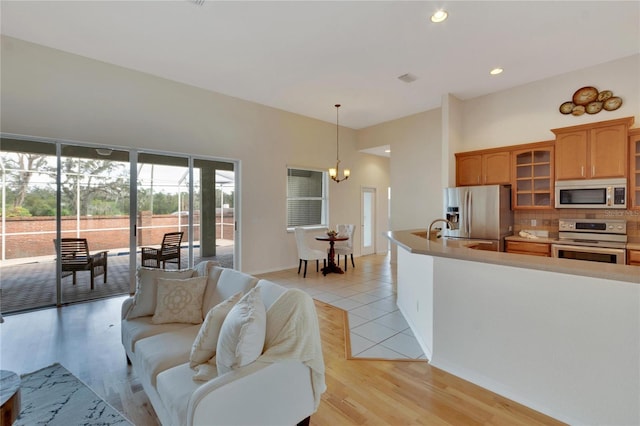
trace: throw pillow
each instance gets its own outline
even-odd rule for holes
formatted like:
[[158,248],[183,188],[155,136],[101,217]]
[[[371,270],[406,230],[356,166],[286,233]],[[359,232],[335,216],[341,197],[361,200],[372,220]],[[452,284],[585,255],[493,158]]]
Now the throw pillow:
[[240,299],[243,293],[239,292],[214,307],[208,312],[192,346],[190,357],[190,367],[193,368],[210,360],[215,354],[220,330],[227,315],[233,307]]
[[219,376],[220,375],[248,364],[254,361],[261,355],[264,345],[266,329],[266,310],[260,296],[260,289],[256,287],[247,293],[231,310],[225,319],[221,328],[216,350],[216,363]]
[[126,316],[126,319],[133,319],[139,317],[153,315],[156,309],[157,299],[157,283],[159,278],[185,279],[193,277],[195,272],[193,269],[175,270],[169,271],[161,269],[144,267],[138,267],[136,275],[137,279],[136,284],[136,290],[133,304]]
[[207,277],[197,277],[183,280],[159,279],[157,293],[157,303],[155,312],[152,318],[152,324],[175,323],[187,323],[198,324],[202,322],[202,300],[206,285]]

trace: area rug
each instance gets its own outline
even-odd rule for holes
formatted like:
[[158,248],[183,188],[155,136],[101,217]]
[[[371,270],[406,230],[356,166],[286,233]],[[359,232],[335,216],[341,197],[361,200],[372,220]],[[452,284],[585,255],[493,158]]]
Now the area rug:
[[95,393],[87,386],[61,365],[56,363],[35,372],[23,375],[21,379],[21,410],[20,415],[14,425],[27,426],[37,425],[60,426],[101,425],[107,426],[116,425],[133,425],[128,420]]

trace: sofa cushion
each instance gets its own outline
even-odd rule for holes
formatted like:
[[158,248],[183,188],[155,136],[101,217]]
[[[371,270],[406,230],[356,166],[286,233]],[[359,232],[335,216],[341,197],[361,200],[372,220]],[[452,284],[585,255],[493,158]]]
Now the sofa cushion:
[[159,278],[178,279],[185,279],[193,277],[195,272],[193,269],[175,270],[165,270],[156,268],[140,267],[137,270],[136,292],[134,298],[133,306],[129,310],[126,318],[131,319],[140,317],[153,315],[156,309],[157,297],[157,283]]
[[136,342],[142,339],[163,333],[175,331],[187,327],[192,327],[192,324],[178,323],[171,323],[159,325],[153,324],[151,321],[151,315],[130,320],[123,320],[121,324],[122,341],[126,351],[129,353],[134,353]]
[[137,374],[148,378],[152,386],[156,386],[156,378],[159,373],[167,369],[183,363],[188,363],[191,346],[199,330],[200,325],[192,325],[181,329],[160,334],[140,340],[135,344],[135,348],[134,356],[137,361],[133,364],[139,368]]
[[[188,406],[191,395],[205,382],[195,381],[192,378],[194,373],[187,363],[175,366],[160,373],[157,377],[157,383],[156,387],[157,391],[166,411],[169,415],[171,425],[182,425],[186,423]],[[211,419],[211,424],[215,424],[215,419]]]
[[219,303],[215,303],[216,293],[216,287],[220,276],[224,268],[219,266],[218,262],[210,261],[202,261],[194,267],[198,276],[205,276],[208,278],[207,285],[203,299],[203,313],[208,312],[211,308]]
[[201,326],[198,334],[191,348],[190,361],[190,368],[209,361],[215,355],[216,351],[217,343],[221,327],[227,315],[233,307],[242,297],[242,293],[239,292],[217,305],[208,312]]
[[158,278],[157,301],[155,312],[152,318],[152,323],[157,324],[171,323],[174,322],[183,323],[200,324],[203,319],[202,306],[203,296],[207,282],[207,277],[196,277],[182,280]]
[[253,362],[261,355],[264,345],[266,329],[266,310],[260,296],[260,288],[256,287],[247,293],[231,310],[225,319],[221,328],[216,351],[216,363],[219,375]]
[[[207,312],[215,306],[238,292],[246,293],[256,285],[258,281],[255,277],[232,269],[215,267],[214,265],[210,272],[208,286],[203,302],[202,312]],[[215,283],[213,276],[219,273],[219,277]]]

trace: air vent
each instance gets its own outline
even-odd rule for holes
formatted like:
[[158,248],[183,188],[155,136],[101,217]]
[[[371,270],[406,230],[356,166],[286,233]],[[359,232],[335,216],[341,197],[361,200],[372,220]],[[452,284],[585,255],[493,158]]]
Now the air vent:
[[416,76],[409,73],[406,73],[396,78],[406,83],[410,83],[416,81],[417,79],[417,77]]

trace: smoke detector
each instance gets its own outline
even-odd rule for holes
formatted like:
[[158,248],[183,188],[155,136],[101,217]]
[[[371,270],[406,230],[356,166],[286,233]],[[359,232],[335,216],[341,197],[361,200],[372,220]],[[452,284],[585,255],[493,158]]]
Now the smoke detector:
[[410,83],[416,81],[417,79],[418,78],[414,75],[409,73],[406,73],[396,78],[406,83]]

